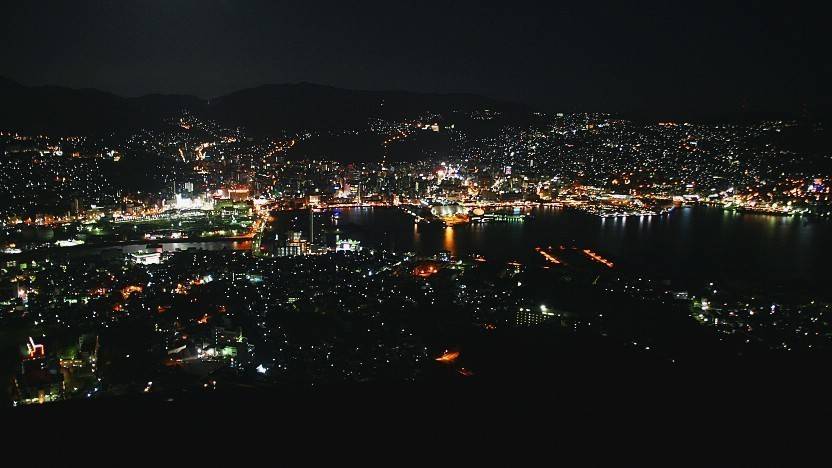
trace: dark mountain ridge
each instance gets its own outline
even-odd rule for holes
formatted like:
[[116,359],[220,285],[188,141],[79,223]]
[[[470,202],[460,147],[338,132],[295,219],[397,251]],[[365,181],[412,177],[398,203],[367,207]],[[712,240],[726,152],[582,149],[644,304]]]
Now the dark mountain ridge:
[[0,76],[0,129],[60,135],[94,134],[160,125],[165,118],[185,109],[231,127],[244,126],[256,134],[271,134],[309,129],[352,128],[366,125],[368,118],[399,118],[429,111],[438,113],[465,112],[486,108],[513,115],[527,115],[530,111],[527,107],[471,94],[428,94],[399,91],[364,91],[344,89],[307,83],[265,85],[206,100],[194,96],[154,94],[131,98],[93,89],[77,89],[54,86],[26,86]]
[[26,86],[0,76],[0,129],[59,135],[88,135],[161,124],[161,118],[184,107],[197,107],[202,100],[192,96],[166,95],[151,95],[134,98],[127,98],[91,88],[77,89],[55,86]]
[[[365,127],[370,118],[395,120],[431,112],[448,116],[469,116],[471,112],[489,109],[498,117],[494,124],[509,123],[519,124],[528,121],[535,108],[468,93],[437,94],[402,91],[374,91],[345,89],[305,82],[265,85],[241,90],[210,99],[204,99],[190,95],[151,94],[139,97],[126,97],[90,88],[77,89],[58,86],[26,86],[0,75],[0,129],[56,135],[90,135],[162,125],[165,118],[184,110],[209,118],[229,127],[245,126],[252,134],[264,136],[308,130],[347,129]],[[727,114],[638,112],[616,113],[620,117],[642,123],[670,120],[706,123],[746,123],[764,120],[797,120],[809,127],[819,124],[828,125],[832,114],[828,106],[809,106],[802,112],[747,111]]]
[[270,134],[282,130],[296,131],[306,129],[349,128],[366,125],[369,118],[396,119],[418,115],[425,112],[434,112],[446,114],[459,112],[466,113],[486,108],[517,116],[529,115],[530,111],[526,106],[498,101],[493,99],[471,94],[428,94],[403,91],[372,91],[350,90],[302,82],[295,84],[266,85],[239,91],[211,100],[207,108],[207,116],[227,125],[240,124],[254,132]]

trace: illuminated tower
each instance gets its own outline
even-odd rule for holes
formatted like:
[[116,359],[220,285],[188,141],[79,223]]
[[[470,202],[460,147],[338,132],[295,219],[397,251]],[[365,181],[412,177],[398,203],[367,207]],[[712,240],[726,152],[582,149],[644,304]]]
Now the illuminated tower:
[[313,207],[310,203],[309,210],[309,241],[310,245],[314,243],[314,212]]

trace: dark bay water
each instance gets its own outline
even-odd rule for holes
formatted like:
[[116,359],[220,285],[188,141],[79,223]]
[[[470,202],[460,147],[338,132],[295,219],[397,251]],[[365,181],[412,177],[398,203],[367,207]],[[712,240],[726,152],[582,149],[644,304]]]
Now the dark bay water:
[[[387,208],[358,208],[341,210],[338,227],[365,245],[397,249],[429,255],[445,249],[457,256],[478,253],[493,261],[524,260],[535,256],[534,247],[567,244],[590,248],[612,259],[621,269],[686,286],[708,282],[755,287],[760,289],[775,288],[782,291],[793,289],[812,294],[831,295],[828,268],[832,259],[832,222],[817,220],[730,212],[708,207],[688,207],[677,209],[663,217],[606,219],[558,208],[538,208],[531,211],[535,218],[522,222],[475,224],[446,228],[436,225],[414,225],[413,218],[397,209]],[[332,223],[329,213],[316,215],[325,223]]]

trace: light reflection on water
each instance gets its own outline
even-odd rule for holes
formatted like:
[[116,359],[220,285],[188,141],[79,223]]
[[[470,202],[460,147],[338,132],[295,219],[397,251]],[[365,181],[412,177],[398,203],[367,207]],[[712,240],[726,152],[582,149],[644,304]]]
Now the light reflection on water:
[[445,228],[443,246],[444,250],[450,251],[454,255],[458,255],[455,241],[454,228],[449,226]]

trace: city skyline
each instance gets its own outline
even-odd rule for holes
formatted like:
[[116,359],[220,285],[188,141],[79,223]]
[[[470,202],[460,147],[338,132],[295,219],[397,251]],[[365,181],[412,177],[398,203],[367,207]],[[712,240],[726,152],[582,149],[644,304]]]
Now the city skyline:
[[[689,438],[672,429],[696,418],[737,433],[741,422],[778,434],[794,424],[776,425],[778,415],[825,421],[832,384],[827,371],[832,358],[832,139],[825,15],[807,4],[600,2],[286,2],[214,0],[44,2],[11,2],[0,14],[0,403],[0,412],[38,424],[34,432],[10,422],[11,430],[67,458],[67,447],[97,461],[102,431],[135,445],[191,452],[238,451],[228,435],[262,434],[279,442],[272,428],[286,428],[322,448],[341,437],[340,421],[371,450],[387,445],[357,428],[365,422],[411,446],[433,446],[463,454],[506,444],[500,428],[525,439],[515,456],[535,447],[534,433],[554,441],[548,426],[560,426],[597,445],[597,431],[617,422],[648,451],[659,445],[634,428],[644,422],[691,446],[735,446],[745,456],[756,449],[704,430]],[[399,430],[421,420],[428,426],[413,438]],[[129,437],[121,428],[148,425],[141,437]],[[594,427],[587,432],[572,425],[571,416]],[[182,444],[182,433],[201,438],[199,444]],[[467,433],[481,440],[470,446],[458,440]],[[500,414],[514,417],[518,424],[501,424]]]

